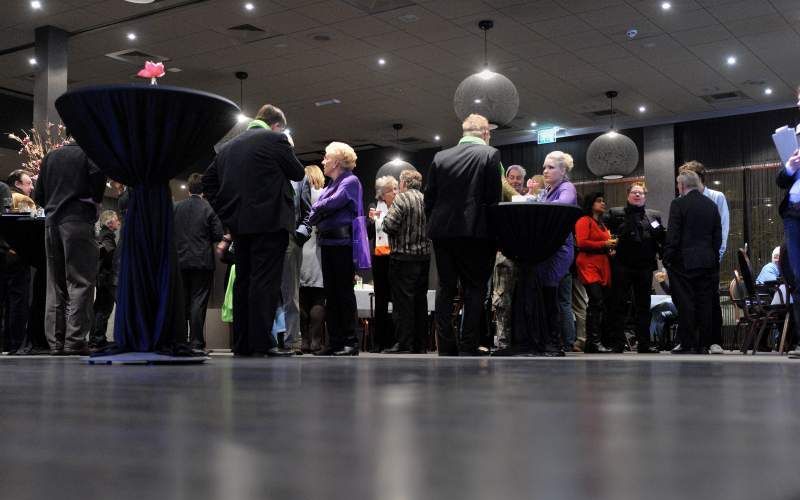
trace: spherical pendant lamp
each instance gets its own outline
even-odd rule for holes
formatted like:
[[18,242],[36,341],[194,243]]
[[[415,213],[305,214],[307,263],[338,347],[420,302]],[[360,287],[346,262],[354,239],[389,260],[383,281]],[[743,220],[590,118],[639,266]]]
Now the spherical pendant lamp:
[[460,120],[464,120],[469,114],[476,113],[486,117],[491,124],[498,125],[505,125],[513,120],[519,107],[519,97],[518,92],[513,82],[503,75],[492,71],[488,69],[487,38],[487,33],[493,26],[493,20],[483,20],[478,23],[480,28],[484,33],[484,49],[485,69],[464,79],[457,88],[454,97],[454,110]]
[[617,132],[614,128],[613,98],[619,94],[615,91],[610,91],[605,94],[611,101],[611,126],[608,132],[596,138],[589,146],[587,153],[587,166],[592,173],[607,180],[618,179],[630,174],[636,169],[639,159],[638,149],[633,140]]
[[[399,182],[401,173],[405,170],[411,170],[415,171],[417,170],[414,166],[398,157],[396,157],[391,160],[380,167],[376,174],[376,180],[384,176],[392,176]],[[394,123],[392,126],[395,132],[395,138],[396,146],[399,150],[399,132],[404,126],[400,123]]]

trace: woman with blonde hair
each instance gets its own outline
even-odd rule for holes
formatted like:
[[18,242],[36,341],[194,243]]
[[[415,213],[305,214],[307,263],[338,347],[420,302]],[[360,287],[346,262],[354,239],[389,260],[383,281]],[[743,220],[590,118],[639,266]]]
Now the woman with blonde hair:
[[356,301],[353,286],[355,267],[353,259],[353,222],[359,214],[359,209],[362,205],[362,189],[359,179],[351,172],[356,166],[357,155],[350,145],[339,142],[332,142],[326,147],[323,162],[324,174],[333,180],[313,205],[307,221],[318,229],[318,243],[321,249],[321,265],[326,298],[327,318],[328,346],[316,354],[339,356],[357,356],[359,351],[355,330],[356,312]]

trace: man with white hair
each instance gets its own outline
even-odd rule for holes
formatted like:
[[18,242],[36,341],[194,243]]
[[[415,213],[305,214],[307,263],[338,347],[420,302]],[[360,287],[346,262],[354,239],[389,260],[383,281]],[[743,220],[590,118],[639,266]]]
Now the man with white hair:
[[527,188],[525,184],[526,171],[521,165],[512,165],[507,168],[505,176],[508,183],[519,195],[523,195],[527,194]]
[[780,247],[775,247],[771,256],[771,262],[767,263],[761,270],[756,280],[759,283],[764,283],[776,281],[781,277],[780,266]]
[[712,301],[717,284],[714,279],[719,271],[719,252],[722,241],[721,219],[715,204],[701,193],[702,183],[698,175],[691,171],[681,171],[677,178],[677,186],[681,196],[671,202],[668,228],[663,260],[668,272],[673,300],[678,310],[680,346],[673,349],[672,354],[707,353],[712,327]]
[[[436,318],[439,355],[475,356],[479,354],[479,334],[484,301],[495,258],[496,247],[492,240],[488,217],[488,207],[499,202],[501,195],[501,156],[498,150],[488,145],[490,130],[488,120],[480,115],[472,114],[462,123],[463,137],[457,145],[436,154],[429,170],[427,187],[424,195],[428,237],[432,240],[439,277],[439,286],[436,297]],[[463,317],[460,337],[453,328],[452,305],[460,282],[463,293]]]

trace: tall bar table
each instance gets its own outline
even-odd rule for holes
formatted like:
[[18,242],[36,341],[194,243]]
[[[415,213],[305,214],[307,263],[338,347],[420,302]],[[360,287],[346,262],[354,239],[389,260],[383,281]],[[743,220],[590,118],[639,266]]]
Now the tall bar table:
[[115,348],[106,354],[140,353],[130,358],[138,361],[159,360],[161,356],[188,356],[192,353],[186,346],[186,329],[173,237],[173,208],[169,180],[189,168],[204,169],[213,154],[213,147],[236,123],[237,106],[225,98],[204,92],[168,86],[138,85],[114,85],[82,88],[66,93],[57,99],[56,107],[66,127],[91,160],[109,177],[129,187],[130,200],[122,230],[121,259],[114,332]]
[[536,340],[541,339],[548,326],[547,317],[559,311],[545,311],[542,293],[543,284],[540,274],[548,270],[542,270],[539,266],[546,266],[548,261],[563,245],[574,229],[574,225],[583,212],[576,206],[557,203],[523,202],[499,203],[490,208],[490,218],[502,253],[517,264],[518,280],[514,291],[512,303],[512,329],[511,348],[507,353],[527,355],[543,353],[546,347]]

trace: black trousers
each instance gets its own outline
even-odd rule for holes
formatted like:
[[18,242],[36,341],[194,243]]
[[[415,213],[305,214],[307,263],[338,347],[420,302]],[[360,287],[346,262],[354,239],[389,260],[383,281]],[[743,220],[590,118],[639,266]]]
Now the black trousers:
[[204,328],[207,308],[213,284],[214,270],[182,269],[181,274],[184,296],[185,317],[189,322],[189,337],[191,346],[195,348],[204,349],[206,345],[204,334]]
[[90,347],[101,347],[106,344],[107,340],[106,334],[109,319],[115,305],[116,287],[112,284],[102,284],[98,283],[94,303],[94,325],[89,340]]
[[392,257],[390,267],[393,310],[393,318],[399,343],[401,348],[418,352],[425,352],[427,333],[427,304],[428,276],[430,265],[430,260],[402,260]]
[[25,339],[27,326],[30,316],[30,309],[29,304],[31,288],[31,267],[12,257],[5,270],[5,313],[4,322],[5,328],[4,347],[7,351],[14,352],[21,348]]
[[588,298],[586,325],[586,343],[593,343],[599,341],[609,348],[616,347],[618,348],[624,346],[625,338],[616,337],[611,334],[608,308],[611,302],[611,289],[598,283],[584,285]]
[[301,287],[299,291],[300,315],[300,324],[302,343],[302,348],[314,351],[322,349],[325,344],[324,334],[325,332],[325,293],[323,288],[311,287]]
[[711,302],[712,314],[712,323],[710,335],[708,342],[709,343],[703,347],[708,347],[712,344],[722,345],[722,313],[720,301],[719,290],[720,273],[718,269],[714,274],[713,281],[712,298]]
[[372,255],[372,267],[374,290],[375,339],[373,348],[382,349],[392,347],[396,341],[395,327],[388,311],[389,302],[392,301],[392,296],[393,288],[390,284],[390,255],[378,256]]
[[624,331],[627,309],[627,300],[632,294],[633,300],[633,310],[637,343],[637,349],[647,349],[650,345],[650,296],[653,272],[647,268],[639,269],[616,264],[613,270],[612,282],[613,298],[613,312],[610,316],[610,323],[611,337],[616,340],[615,344],[619,344],[620,339],[624,343]]
[[[439,286],[436,298],[436,308],[437,344],[440,355],[451,355],[460,352],[474,352],[478,350],[481,325],[488,285],[495,259],[496,251],[495,246],[488,240],[469,238],[438,240],[433,242],[439,279]],[[453,302],[457,294],[459,282],[463,291],[463,314],[460,336],[456,335],[453,323]]]
[[321,253],[321,262],[326,300],[326,320],[329,343],[328,347],[335,350],[339,350],[345,346],[358,347],[358,342],[355,332],[357,309],[353,284],[355,272],[353,261],[353,252],[352,245],[338,246],[320,245]]
[[718,286],[718,282],[714,281],[717,271],[713,269],[686,270],[673,268],[668,270],[669,279],[673,301],[678,310],[679,338],[682,347],[686,349],[704,348],[710,344],[713,319],[713,299],[714,291]]
[[236,278],[234,284],[233,304],[234,342],[233,351],[237,354],[263,354],[277,345],[271,333],[276,310],[281,302],[281,293],[280,289],[283,266],[289,235],[285,230],[279,232],[235,236]]

